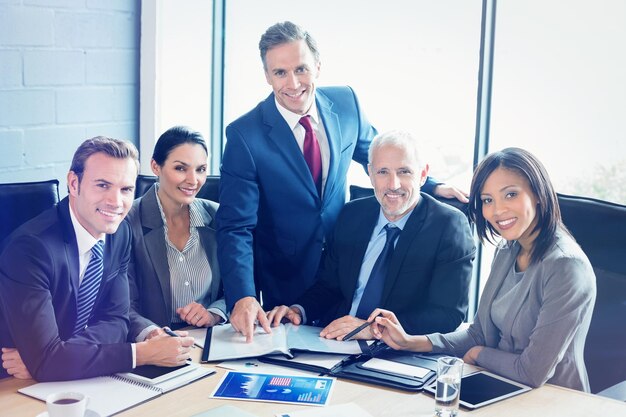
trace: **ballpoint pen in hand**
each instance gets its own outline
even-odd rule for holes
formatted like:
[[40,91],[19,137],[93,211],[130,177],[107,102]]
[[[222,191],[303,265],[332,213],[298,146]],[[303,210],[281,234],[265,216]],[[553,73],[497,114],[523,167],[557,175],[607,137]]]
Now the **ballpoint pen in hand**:
[[163,331],[168,335],[174,337],[181,337],[173,331],[168,327],[163,327]]
[[[343,341],[348,341],[355,336],[361,331],[367,327],[372,323],[373,323],[373,319],[372,321],[367,321],[360,325],[350,332],[344,336]],[[381,316],[380,313],[379,316]]]
[[[170,328],[166,326],[167,327],[163,327],[163,331],[168,335],[172,337],[179,337],[181,336],[170,329]],[[191,347],[192,349],[195,348],[195,344],[192,344]]]

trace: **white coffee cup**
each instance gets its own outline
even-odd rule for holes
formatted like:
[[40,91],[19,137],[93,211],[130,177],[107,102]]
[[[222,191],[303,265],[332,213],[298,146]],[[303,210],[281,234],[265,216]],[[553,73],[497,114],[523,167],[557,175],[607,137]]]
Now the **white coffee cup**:
[[60,393],[50,394],[46,400],[47,408],[49,417],[84,417],[89,399],[84,394],[76,392],[62,392]]

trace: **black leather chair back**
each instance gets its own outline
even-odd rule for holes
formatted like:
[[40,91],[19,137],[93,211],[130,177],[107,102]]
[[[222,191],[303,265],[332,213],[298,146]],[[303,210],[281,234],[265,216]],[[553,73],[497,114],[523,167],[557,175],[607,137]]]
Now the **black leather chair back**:
[[590,380],[591,389],[594,394],[626,379],[626,206],[589,198],[558,194],[559,202],[564,223],[587,255],[596,273],[597,297],[593,315],[585,347],[585,361]]
[[18,226],[35,217],[45,210],[53,206],[59,202],[59,181],[55,179],[46,181],[18,183],[12,183],[0,184],[0,247],[5,238],[15,230]]
[[[218,202],[219,198],[219,188],[220,176],[208,175],[205,183],[198,193],[196,197]],[[138,175],[136,182],[135,197],[136,198],[143,196],[148,189],[157,181],[157,177],[148,175]]]
[[136,179],[135,198],[143,196],[147,191],[157,180],[157,176],[139,174]]
[[197,197],[217,202],[219,202],[219,192],[220,176],[216,175],[208,175],[205,183],[199,192]]

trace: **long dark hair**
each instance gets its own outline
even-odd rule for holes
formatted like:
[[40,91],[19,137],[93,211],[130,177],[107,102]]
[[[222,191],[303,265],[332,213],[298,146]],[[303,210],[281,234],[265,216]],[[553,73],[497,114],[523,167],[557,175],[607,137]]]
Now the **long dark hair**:
[[469,215],[470,220],[476,225],[477,233],[481,242],[488,241],[495,244],[494,239],[500,233],[483,217],[481,194],[484,184],[490,175],[498,168],[503,168],[514,172],[527,179],[537,200],[538,206],[536,212],[537,222],[531,233],[538,232],[530,253],[530,259],[531,263],[539,262],[555,241],[557,227],[566,230],[562,222],[557,195],[544,166],[534,155],[524,149],[511,147],[487,155],[475,169],[470,190]]

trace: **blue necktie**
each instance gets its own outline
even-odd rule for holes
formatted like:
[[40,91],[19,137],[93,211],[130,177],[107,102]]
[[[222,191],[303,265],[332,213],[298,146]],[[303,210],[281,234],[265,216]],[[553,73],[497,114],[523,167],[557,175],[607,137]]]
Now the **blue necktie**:
[[76,334],[85,328],[93,310],[94,303],[98,293],[103,274],[103,249],[104,243],[99,240],[91,249],[92,255],[79,288],[77,300],[77,317],[74,332]]
[[355,316],[363,319],[367,319],[374,309],[378,307],[381,299],[385,280],[389,266],[394,250],[394,243],[401,230],[401,229],[391,226],[388,223],[384,228],[386,232],[386,243],[382,250],[373,267],[366,285]]

